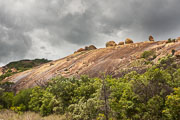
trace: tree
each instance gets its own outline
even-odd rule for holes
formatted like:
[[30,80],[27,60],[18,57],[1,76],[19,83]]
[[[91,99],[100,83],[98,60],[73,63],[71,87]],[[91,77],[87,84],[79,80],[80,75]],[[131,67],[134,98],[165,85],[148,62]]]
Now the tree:
[[33,111],[38,112],[40,111],[40,106],[41,108],[43,95],[45,93],[45,89],[44,91],[41,87],[36,87],[32,90],[32,94],[30,96],[31,98],[29,102],[29,109]]
[[174,88],[174,93],[171,93],[171,95],[168,95],[167,98],[165,105],[166,105],[165,110],[164,108],[163,114],[166,119],[173,120],[179,120],[180,118],[180,87],[176,88]]
[[16,93],[16,97],[15,95],[13,101],[13,106],[17,107],[22,106],[24,106],[24,109],[21,110],[25,111],[29,110],[28,109],[29,104],[28,104],[31,98],[30,99],[31,92],[32,94],[32,89],[27,89],[25,90],[21,90],[17,95]]
[[14,93],[10,92],[3,92],[2,96],[0,96],[0,105],[4,107],[2,108],[4,108],[8,109],[12,106],[13,102]]

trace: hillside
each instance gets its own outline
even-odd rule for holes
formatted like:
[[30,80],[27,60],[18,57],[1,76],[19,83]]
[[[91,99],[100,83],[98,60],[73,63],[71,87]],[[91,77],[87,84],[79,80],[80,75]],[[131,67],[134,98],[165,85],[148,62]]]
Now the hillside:
[[8,63],[8,64],[2,67],[0,67],[0,81],[4,79],[5,79],[5,78],[17,73],[25,71],[32,68],[48,62],[50,62],[50,60],[44,59],[36,59],[34,60],[22,60]]
[[[75,53],[64,58],[41,65],[23,72],[18,73],[14,75],[3,80],[3,82],[11,82],[15,83],[13,89],[18,90],[25,88],[30,88],[34,86],[40,85],[44,85],[47,81],[54,77],[58,76],[71,77],[78,77],[82,75],[87,75],[90,77],[101,77],[105,74],[111,75],[117,78],[122,76],[130,71],[136,71],[139,73],[143,73],[155,63],[157,63],[160,58],[169,54],[175,54],[178,58],[180,54],[180,39],[175,42],[169,42],[166,40],[163,41],[151,42],[150,41],[146,42],[135,43],[131,44],[119,45],[113,47],[103,48],[98,49],[79,52],[75,52]],[[148,53],[144,53],[145,50]],[[177,58],[177,64],[179,61]],[[151,53],[153,54],[148,54]]]
[[169,41],[149,42],[133,43],[125,45],[117,45],[115,42],[111,41],[106,44],[107,48],[97,49],[95,47],[91,47],[92,49],[81,48],[71,55],[59,60],[53,61],[13,75],[9,77],[6,77],[0,85],[0,113],[2,118],[8,118],[7,113],[11,113],[11,118],[24,119],[28,115],[34,114],[33,119],[39,120],[40,118],[44,119],[52,116],[54,119],[71,120],[110,120],[148,120],[179,120],[180,106],[180,53],[179,49],[180,41],[177,40]]

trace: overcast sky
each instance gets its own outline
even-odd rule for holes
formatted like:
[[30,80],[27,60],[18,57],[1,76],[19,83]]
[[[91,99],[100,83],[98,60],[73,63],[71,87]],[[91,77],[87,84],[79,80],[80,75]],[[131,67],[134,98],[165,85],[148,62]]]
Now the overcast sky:
[[175,38],[180,36],[180,0],[0,0],[0,66],[5,64],[11,61],[23,59],[45,58],[54,60],[69,55],[79,48],[93,44],[99,47],[104,47],[106,42],[112,40],[118,42],[123,41],[127,38],[132,38],[135,42],[148,40],[148,36],[153,35],[156,40],[162,40],[170,38]]

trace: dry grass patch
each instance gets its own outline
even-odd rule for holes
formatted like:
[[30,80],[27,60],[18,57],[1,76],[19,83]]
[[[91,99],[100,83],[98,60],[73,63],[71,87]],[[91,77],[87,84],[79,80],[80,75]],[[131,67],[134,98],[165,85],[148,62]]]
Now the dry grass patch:
[[18,114],[12,111],[6,110],[2,110],[4,111],[0,111],[0,120],[67,120],[65,116],[53,115],[48,116],[46,117],[42,117],[38,114],[33,112],[27,112],[20,114]]

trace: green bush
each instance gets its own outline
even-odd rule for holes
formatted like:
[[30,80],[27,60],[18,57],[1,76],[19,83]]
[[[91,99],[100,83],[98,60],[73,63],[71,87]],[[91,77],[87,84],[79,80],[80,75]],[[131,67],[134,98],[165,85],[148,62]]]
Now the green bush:
[[176,39],[172,39],[170,37],[166,43],[176,42]]
[[173,120],[179,120],[180,118],[180,87],[176,88],[174,88],[174,93],[171,93],[171,95],[167,96],[167,99],[165,104],[166,106],[164,110],[163,109],[163,114],[166,119]]
[[170,37],[167,42],[167,43],[171,43],[172,41],[172,39]]
[[1,81],[7,77],[8,77],[12,75],[14,74],[10,72],[8,72],[0,76],[0,81]]
[[154,57],[152,58],[156,57],[155,54],[155,52],[151,50],[152,51],[145,51],[141,54],[141,58],[147,59],[152,56]]
[[31,92],[32,94],[32,89],[28,89],[20,91],[14,98],[13,101],[13,106],[18,107],[20,107],[20,110],[27,111],[28,109],[28,105],[30,104],[28,104],[31,98],[30,99]]
[[10,92],[3,92],[3,93],[0,97],[0,105],[4,107],[2,108],[10,109],[10,108],[13,104],[14,93]]
[[30,105],[28,106],[31,111],[39,112],[40,110],[41,104],[42,106],[42,101],[43,95],[45,91],[45,90],[39,87],[35,87],[32,91],[32,92],[30,96],[31,99],[30,100],[28,104]]

